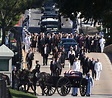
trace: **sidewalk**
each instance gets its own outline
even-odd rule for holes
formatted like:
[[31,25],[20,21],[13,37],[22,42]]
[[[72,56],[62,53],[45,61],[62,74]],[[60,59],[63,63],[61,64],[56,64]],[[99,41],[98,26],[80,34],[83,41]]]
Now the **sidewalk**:
[[[112,79],[112,63],[110,62],[112,62],[112,58],[111,57],[112,57],[111,55],[110,59],[109,59],[108,55],[104,54],[106,53],[87,53],[86,55],[91,58],[92,58],[92,57],[96,59],[99,58],[101,63],[102,63],[102,66],[101,77],[99,81],[94,81],[95,83],[94,88],[92,90],[93,94],[97,95],[95,94],[102,95],[107,95],[105,96],[110,95],[112,94],[112,87],[111,83]],[[110,60],[111,59],[111,61]]]

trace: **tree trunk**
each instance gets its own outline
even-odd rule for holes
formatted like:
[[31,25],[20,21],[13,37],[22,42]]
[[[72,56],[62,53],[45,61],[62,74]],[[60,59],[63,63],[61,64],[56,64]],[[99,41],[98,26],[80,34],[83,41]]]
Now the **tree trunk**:
[[1,27],[2,31],[2,40],[1,44],[5,44],[5,30],[4,26]]
[[1,26],[2,32],[2,40],[1,44],[5,44],[5,38],[6,34],[5,25],[5,21],[6,20],[2,19],[2,28]]

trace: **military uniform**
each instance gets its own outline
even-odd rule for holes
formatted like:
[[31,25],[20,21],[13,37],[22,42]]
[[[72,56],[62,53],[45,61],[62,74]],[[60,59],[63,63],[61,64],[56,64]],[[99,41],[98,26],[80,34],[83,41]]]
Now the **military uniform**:
[[100,63],[98,58],[96,64],[95,62],[95,67],[94,68],[96,72],[96,80],[99,80],[100,79],[101,69],[102,71],[102,66],[101,61]]
[[105,39],[102,37],[99,41],[101,52],[105,51],[104,50],[105,43]]
[[[77,58],[76,58],[74,62],[73,63],[72,70],[74,71],[78,71],[79,73],[80,69],[80,63]],[[78,88],[74,87],[72,90],[72,94],[73,96],[77,96],[78,92]]]
[[86,80],[87,78],[87,87],[86,96],[90,96],[91,94],[91,89],[94,85],[94,83],[93,79],[90,75],[90,73],[87,73]]

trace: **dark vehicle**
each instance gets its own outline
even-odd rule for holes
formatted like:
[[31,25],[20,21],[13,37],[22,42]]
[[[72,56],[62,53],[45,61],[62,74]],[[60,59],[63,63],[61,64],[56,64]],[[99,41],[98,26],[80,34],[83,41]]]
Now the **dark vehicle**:
[[55,10],[51,11],[44,11],[43,14],[46,15],[53,15],[57,14],[57,11],[53,11]]
[[51,32],[54,31],[55,32],[60,30],[60,26],[61,24],[59,20],[60,19],[54,18],[44,18],[46,19],[42,19],[40,23],[40,27],[42,32],[47,32],[47,31]]
[[41,20],[49,18],[53,18],[56,19],[54,18],[58,19],[60,17],[56,14],[52,14],[50,15],[45,15],[41,16]]
[[62,38],[58,46],[59,47],[63,46],[64,43],[67,43],[64,45],[71,44],[75,45],[73,44],[77,45],[77,43],[75,39],[71,38]]

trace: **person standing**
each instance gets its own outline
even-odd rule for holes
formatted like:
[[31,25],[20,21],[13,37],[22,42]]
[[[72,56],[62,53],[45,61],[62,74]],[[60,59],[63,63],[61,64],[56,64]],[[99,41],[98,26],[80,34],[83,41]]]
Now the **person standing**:
[[90,72],[88,72],[86,76],[87,82],[87,87],[86,96],[90,96],[91,94],[91,89],[94,85],[94,83],[93,79],[90,75]]
[[91,61],[89,57],[86,57],[85,65],[85,69],[86,75],[88,73],[90,69],[90,65]]
[[25,36],[25,52],[28,53],[28,51],[30,48],[31,41],[30,40],[30,36],[31,35],[27,34]]
[[99,41],[101,52],[102,53],[103,53],[105,44],[105,40],[102,35],[101,38]]
[[57,76],[61,75],[62,70],[61,59],[61,54],[59,52],[58,58],[56,60],[56,68],[57,66],[56,70]]
[[49,48],[48,48],[47,44],[45,44],[42,49],[42,53],[43,61],[43,66],[46,65],[47,65],[49,52]]
[[74,51],[72,46],[71,45],[70,50],[68,53],[68,59],[70,63],[70,69],[72,66],[74,61],[75,55],[75,51]]
[[34,93],[36,96],[36,89],[38,78],[37,79],[39,72],[40,74],[40,64],[38,62],[40,61],[36,60],[35,62],[36,64],[35,69],[32,70],[33,76],[32,81],[34,88]]
[[80,63],[78,59],[79,58],[75,58],[75,59],[73,63],[72,70],[74,71],[78,71],[79,73],[80,69]]
[[92,77],[93,79],[96,78],[96,74],[95,69],[94,70],[95,64],[96,62],[94,58],[93,57],[90,63],[90,68],[92,72]]
[[94,52],[98,52],[99,50],[99,39],[97,34],[96,34],[93,39],[94,41],[93,47],[92,47],[94,51]]
[[37,40],[35,36],[32,36],[31,41],[31,45],[30,45],[33,52],[36,52],[37,42]]
[[96,74],[96,80],[99,80],[100,79],[100,75],[102,70],[102,65],[100,61],[99,60],[98,58],[95,64],[95,67],[94,67]]
[[15,66],[14,67],[12,71],[12,87],[13,89],[17,89],[18,81],[17,70]]
[[27,54],[26,56],[27,68],[30,70],[32,67],[32,62],[34,59],[34,53],[30,50],[32,49],[30,49]]
[[91,37],[88,35],[87,34],[85,41],[85,48],[86,52],[88,52],[89,54],[91,47]]
[[[75,71],[80,72],[80,61],[79,63],[78,58],[75,58],[75,61],[73,63],[72,70]],[[77,96],[78,94],[78,88],[77,87],[73,87],[72,92],[72,96]]]
[[56,63],[55,58],[52,58],[52,61],[50,63],[50,68],[51,74],[52,76],[56,76]]

